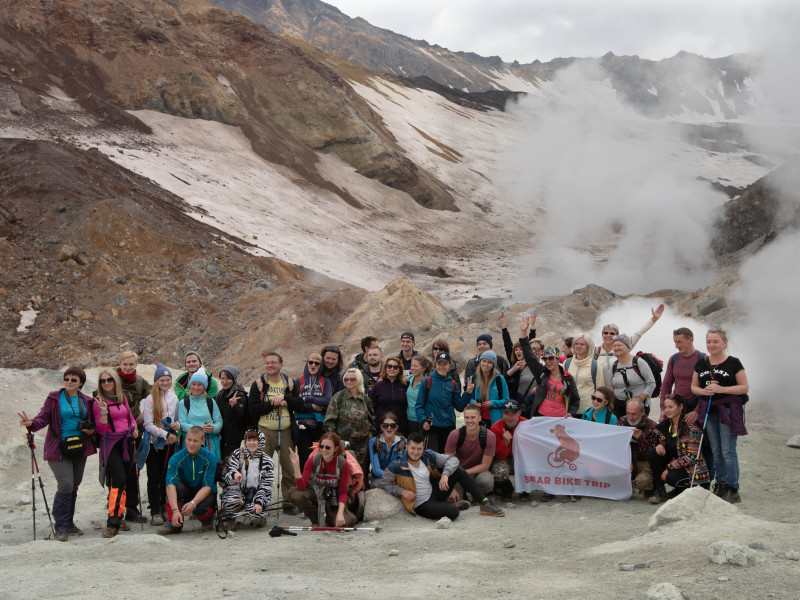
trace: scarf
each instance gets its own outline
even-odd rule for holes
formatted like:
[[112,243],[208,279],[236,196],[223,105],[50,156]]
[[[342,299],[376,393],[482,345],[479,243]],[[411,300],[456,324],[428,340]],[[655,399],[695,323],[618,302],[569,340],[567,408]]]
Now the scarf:
[[129,385],[135,384],[137,376],[136,370],[130,374],[124,374],[118,367],[118,374],[123,382]]

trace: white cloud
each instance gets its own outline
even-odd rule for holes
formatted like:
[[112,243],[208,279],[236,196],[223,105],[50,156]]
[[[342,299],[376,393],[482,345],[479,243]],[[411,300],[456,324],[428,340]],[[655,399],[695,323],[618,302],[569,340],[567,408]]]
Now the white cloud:
[[490,3],[483,0],[409,0],[400,4],[370,0],[331,0],[331,4],[351,16],[361,16],[375,25],[454,50],[471,51],[485,56],[499,55],[506,61],[518,60],[522,62],[572,56],[600,56],[609,51],[619,55],[634,54],[644,58],[659,59],[671,56],[682,50],[713,57],[751,50],[746,23],[759,14],[782,10],[794,10],[796,4],[781,0],[757,3],[753,0],[603,0],[564,0],[557,2],[542,0],[502,0]]

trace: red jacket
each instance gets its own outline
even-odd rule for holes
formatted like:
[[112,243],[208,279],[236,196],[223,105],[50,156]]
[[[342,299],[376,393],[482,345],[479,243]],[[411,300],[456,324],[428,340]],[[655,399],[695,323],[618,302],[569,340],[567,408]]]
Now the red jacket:
[[[503,436],[506,430],[512,432],[512,444],[513,442],[513,434],[514,430],[510,430],[506,427],[503,419],[500,419],[493,424],[490,429],[495,434],[496,440],[496,445],[495,458],[499,460],[513,459],[513,450],[511,445],[506,445]],[[527,421],[525,417],[520,417],[518,424]]]

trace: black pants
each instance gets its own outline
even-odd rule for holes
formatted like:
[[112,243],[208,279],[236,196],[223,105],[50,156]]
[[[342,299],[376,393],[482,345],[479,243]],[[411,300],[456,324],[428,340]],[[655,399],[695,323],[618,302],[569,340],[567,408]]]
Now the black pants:
[[175,450],[175,444],[171,445],[166,445],[160,450],[151,447],[146,460],[148,506],[151,516],[162,514],[166,505],[166,485],[165,478],[168,459],[172,456]]
[[653,484],[656,489],[663,489],[665,483],[676,488],[685,489],[690,487],[692,473],[688,472],[684,468],[679,469],[669,470],[665,481],[660,478],[665,469],[666,470],[669,463],[677,457],[677,447],[674,438],[668,438],[665,447],[666,452],[664,456],[659,455],[654,448],[650,448],[648,458],[651,468],[653,479]]
[[298,427],[297,431],[297,444],[300,465],[304,465],[311,453],[311,446],[313,442],[318,442],[324,432],[322,425],[322,423],[317,423],[315,427],[308,427],[302,428]]
[[[196,505],[192,514],[201,522],[205,522],[213,517],[213,512],[217,505],[216,486],[213,486],[210,493],[206,498]],[[185,483],[181,482],[176,487],[178,508],[179,510],[187,503],[195,497],[197,493],[201,488],[193,488]],[[167,502],[167,512],[168,520],[171,521],[172,517],[172,511],[171,506]]]
[[448,427],[438,427],[432,426],[427,432],[423,429],[420,430],[424,437],[427,433],[427,441],[426,448],[432,450],[437,453],[444,453],[444,452],[448,435],[456,428],[454,426]]
[[475,499],[483,499],[485,496],[476,482],[460,465],[453,474],[448,477],[448,491],[442,491],[439,487],[440,478],[431,477],[432,494],[428,500],[417,506],[414,510],[417,514],[426,518],[437,520],[445,516],[453,520],[457,518],[460,512],[457,506],[447,501],[447,499],[457,484],[460,484],[463,489]]
[[110,451],[106,466],[106,473],[109,480],[108,516],[107,527],[119,527],[126,507],[130,505],[128,499],[127,489],[132,481],[134,504],[134,508],[138,502],[136,471],[135,458],[132,452],[132,448],[129,448],[129,461],[124,461],[123,456],[123,445],[127,441],[123,439],[118,441]]

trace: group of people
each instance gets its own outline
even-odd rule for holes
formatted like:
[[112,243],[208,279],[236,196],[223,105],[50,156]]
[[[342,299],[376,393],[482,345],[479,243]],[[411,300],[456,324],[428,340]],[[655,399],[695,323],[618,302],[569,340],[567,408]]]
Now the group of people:
[[[35,419],[20,412],[20,424],[34,432],[49,425],[43,453],[59,484],[52,507],[58,541],[83,533],[74,523],[75,504],[87,457],[98,451],[101,483],[108,487],[108,517],[103,536],[112,537],[135,522],[145,523],[137,481],[139,470],[146,468],[149,520],[163,535],[181,532],[184,518],[193,514],[205,528],[211,527],[218,507],[230,516],[229,529],[242,514],[255,526],[266,525],[266,513],[276,505],[287,514],[304,513],[312,523],[352,527],[363,514],[363,487],[376,487],[401,498],[409,512],[430,518],[455,517],[474,502],[485,515],[504,516],[491,497],[511,498],[514,491],[513,435],[520,422],[533,417],[581,418],[606,426],[631,427],[631,483],[655,504],[695,484],[707,487],[715,480],[714,493],[730,502],[740,502],[736,438],[746,434],[743,414],[749,385],[741,361],[727,355],[727,332],[712,328],[706,335],[706,354],[695,349],[693,332],[683,327],[672,332],[677,353],[667,360],[660,392],[661,422],[649,418],[650,400],[657,387],[656,376],[641,353],[632,354],[637,342],[664,312],[660,304],[645,325],[629,336],[610,323],[602,328],[603,343],[596,347],[588,332],[568,337],[562,347],[547,347],[535,334],[536,315],[520,319],[520,338],[514,343],[501,314],[500,323],[505,355],[496,354],[490,332],[476,337],[476,355],[465,366],[463,383],[446,340],[434,340],[428,356],[418,353],[413,332],[402,333],[399,353],[385,358],[375,336],[361,339],[361,352],[346,366],[339,347],[327,346],[307,357],[301,377],[290,378],[277,351],[265,354],[264,371],[247,389],[239,382],[238,368],[225,365],[214,378],[196,350],[184,355],[185,371],[175,378],[167,367],[158,362],[152,385],[136,373],[138,356],[132,352],[121,353],[118,367],[101,369],[94,398],[81,393],[87,374],[75,365],[64,371],[64,387],[50,394]],[[456,429],[456,411],[463,412],[464,425]]]

